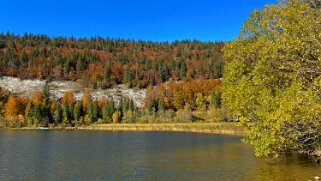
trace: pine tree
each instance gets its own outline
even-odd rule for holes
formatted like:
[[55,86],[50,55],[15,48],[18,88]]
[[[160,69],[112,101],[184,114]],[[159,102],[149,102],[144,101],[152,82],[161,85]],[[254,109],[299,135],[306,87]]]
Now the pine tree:
[[134,77],[134,76],[131,70],[130,69],[126,69],[123,81],[124,85],[125,84],[130,88],[132,85],[132,81]]
[[63,105],[62,108],[62,121],[66,127],[67,126],[70,125],[71,121],[71,119],[69,107],[68,105]]
[[87,114],[91,125],[94,121],[94,117],[93,113],[94,115],[93,110],[93,105],[91,101],[87,103]]
[[98,119],[99,110],[98,101],[94,100],[96,101],[89,102],[88,107],[88,114],[87,114],[89,118],[91,124],[96,122]]
[[62,122],[63,118],[62,111],[63,113],[60,103],[57,103],[56,107],[54,111],[53,117],[55,124],[58,124]]
[[33,124],[37,126],[41,123],[42,119],[42,114],[41,105],[39,104],[35,104],[32,110],[32,116]]
[[109,117],[108,111],[109,107],[109,103],[105,102],[103,105],[102,110],[102,118],[104,122],[109,123],[111,119],[111,117]]
[[46,106],[48,103],[49,105],[50,97],[49,86],[48,81],[46,81],[42,91],[43,96],[44,96]]
[[103,120],[108,122],[111,121],[113,113],[115,112],[115,107],[113,98],[111,96],[111,100],[110,98],[109,102],[105,102],[105,104],[104,104],[102,112]]
[[97,100],[96,99],[93,103],[93,121],[96,122],[97,122],[98,118],[100,117],[99,113],[100,113],[99,109],[99,105]]
[[184,61],[182,59],[179,63],[179,73],[180,79],[181,79],[186,76],[186,65]]
[[81,122],[80,121],[81,116],[83,116],[82,103],[78,101],[75,105],[74,108],[73,112],[74,116],[74,121],[77,123]]
[[84,68],[84,64],[82,60],[80,59],[77,60],[76,70],[78,75],[80,75]]
[[25,113],[25,118],[26,120],[28,125],[33,125],[33,110],[34,106],[32,102],[33,101],[30,101],[27,106]]
[[125,112],[125,101],[123,96],[121,96],[120,99],[118,109],[118,115],[120,121],[122,117],[124,112]]
[[111,64],[108,62],[105,67],[104,72],[104,77],[103,78],[104,82],[108,83],[110,81],[111,71]]
[[26,50],[22,50],[20,56],[19,60],[20,58],[20,63],[22,66],[26,66],[28,61],[26,52],[24,51]]
[[134,111],[136,110],[136,107],[134,102],[133,99],[129,99],[129,110]]
[[64,76],[65,78],[69,78],[70,64],[69,60],[67,60],[66,62],[65,60],[64,69]]

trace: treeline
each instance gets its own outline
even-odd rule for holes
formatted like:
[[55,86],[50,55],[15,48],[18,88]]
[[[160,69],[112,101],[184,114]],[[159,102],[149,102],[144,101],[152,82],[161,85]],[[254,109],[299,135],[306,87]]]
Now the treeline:
[[198,80],[187,81],[175,82],[168,82],[155,87],[150,87],[147,89],[147,93],[145,101],[145,104],[149,110],[157,111],[160,109],[172,109],[176,111],[182,109],[187,106],[193,111],[203,109],[207,109],[211,106],[218,108],[220,107],[221,94],[220,90],[221,84],[221,80],[207,80],[202,79]]
[[113,85],[124,83],[131,87],[137,87],[142,88],[151,85],[157,85],[170,80],[176,81],[181,80],[221,78],[223,69],[223,60],[221,50],[225,43],[219,42],[215,43],[211,42],[187,41],[178,41],[171,43],[165,42],[137,41],[133,40],[113,39],[97,37],[88,39],[84,38],[69,38],[63,37],[51,38],[45,35],[41,35],[25,34],[22,36],[9,33],[0,33],[0,74],[22,78],[26,78],[72,80],[79,80],[85,86],[96,88],[107,88]]
[[145,108],[138,109],[132,99],[121,97],[120,100],[114,101],[112,97],[108,99],[102,98],[98,100],[92,98],[89,92],[84,93],[83,97],[79,100],[75,100],[74,95],[70,92],[66,92],[60,100],[54,100],[50,98],[48,84],[44,87],[42,92],[35,92],[30,99],[20,97],[4,92],[0,90],[0,127],[20,127],[31,126],[53,127],[57,126],[62,127],[74,127],[105,123],[181,123],[201,121],[212,122],[216,122],[222,120],[220,88],[221,84],[221,80],[208,80],[202,79],[200,80],[169,82],[153,87],[148,87],[148,91],[145,100]]
[[131,121],[130,115],[137,110],[136,106],[132,99],[125,97],[121,97],[117,106],[112,97],[108,99],[104,98],[94,100],[88,92],[85,92],[81,100],[75,100],[74,95],[70,92],[66,92],[61,100],[51,100],[47,86],[45,86],[43,91],[34,93],[31,99],[18,97],[13,95],[0,97],[0,106],[3,105],[0,109],[4,118],[1,123],[5,127],[43,126],[41,127],[56,126],[69,127],[87,125],[98,123],[117,123]]
[[148,113],[149,111],[149,119],[154,120],[157,122],[193,122],[198,121],[215,122],[224,121],[225,117],[224,113],[221,108],[221,80],[207,80],[202,79],[198,80],[187,81],[173,82],[168,82],[155,87],[151,87],[147,88],[147,94],[145,100],[145,108]]

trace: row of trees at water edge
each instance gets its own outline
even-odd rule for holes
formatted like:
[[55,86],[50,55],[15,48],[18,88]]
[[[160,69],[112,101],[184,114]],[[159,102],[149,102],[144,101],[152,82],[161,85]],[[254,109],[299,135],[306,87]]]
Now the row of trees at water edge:
[[227,63],[225,67],[222,88],[223,105],[228,111],[230,119],[239,120],[246,129],[247,133],[246,141],[254,145],[256,156],[276,156],[280,153],[291,151],[320,149],[321,135],[321,56],[320,52],[321,48],[321,18],[320,1],[312,0],[290,0],[281,2],[277,5],[268,5],[262,10],[255,10],[244,24],[239,37],[224,47],[224,56]]
[[226,117],[224,111],[221,107],[221,80],[207,80],[202,79],[198,80],[187,81],[173,82],[168,82],[155,87],[149,87],[147,90],[147,94],[145,100],[145,108],[150,114],[150,119],[157,120],[160,122],[193,122],[197,121],[206,122],[216,122],[225,121]]
[[74,95],[70,92],[66,92],[60,100],[54,100],[50,99],[48,88],[45,87],[43,92],[35,92],[31,99],[23,98],[12,95],[8,97],[2,110],[4,117],[4,126],[9,127],[38,126],[42,126],[46,127],[50,125],[53,126],[75,126],[88,125],[98,123],[116,123],[129,121],[133,121],[131,117],[128,116],[137,110],[135,104],[132,99],[125,97],[121,97],[117,106],[112,97],[108,99],[104,98],[94,100],[88,92],[85,92],[81,100],[75,100]]
[[145,107],[138,109],[132,99],[121,97],[119,101],[114,101],[112,97],[108,99],[102,98],[98,100],[91,97],[89,92],[84,93],[81,100],[75,100],[74,95],[70,92],[66,92],[60,100],[51,99],[47,83],[42,92],[35,92],[30,99],[16,96],[11,94],[0,91],[0,116],[6,118],[2,122],[2,126],[11,127],[38,126],[78,126],[105,123],[169,123],[206,122],[218,122],[225,118],[221,111],[221,94],[220,90],[221,80],[207,80],[201,79],[201,80],[170,82],[153,87],[149,87],[145,99]]
[[28,78],[70,80],[79,80],[85,86],[95,88],[107,88],[116,84],[126,84],[130,87],[137,87],[142,88],[151,85],[156,85],[169,80],[179,80],[201,78],[209,79],[214,78],[221,78],[223,69],[223,60],[221,49],[224,44],[221,42],[177,41],[172,43],[128,40],[103,38],[99,37],[87,39],[83,38],[78,39],[61,37],[51,38],[45,35],[40,35],[26,34],[22,36],[9,33],[0,33],[0,75],[12,76],[22,78]]
[[221,80],[207,80],[202,79],[198,80],[187,81],[175,82],[168,82],[155,87],[150,87],[147,89],[147,93],[145,101],[146,108],[152,111],[156,112],[159,110],[166,110],[171,109],[176,111],[182,109],[187,106],[193,111],[200,110],[205,110],[212,106],[213,107],[218,108],[220,107],[221,93],[220,89],[221,85]]

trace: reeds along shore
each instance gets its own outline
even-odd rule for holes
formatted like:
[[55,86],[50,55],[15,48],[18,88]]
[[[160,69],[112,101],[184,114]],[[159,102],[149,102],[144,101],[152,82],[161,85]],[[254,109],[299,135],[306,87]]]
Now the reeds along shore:
[[[78,130],[91,130],[112,131],[162,131],[185,132],[205,133],[214,134],[237,135],[243,135],[243,128],[238,127],[236,123],[160,123],[158,124],[96,124],[88,126],[74,127],[49,127],[49,129],[53,129]],[[39,127],[25,127],[21,128],[12,128],[15,129],[23,129],[21,130],[30,129],[39,129]]]

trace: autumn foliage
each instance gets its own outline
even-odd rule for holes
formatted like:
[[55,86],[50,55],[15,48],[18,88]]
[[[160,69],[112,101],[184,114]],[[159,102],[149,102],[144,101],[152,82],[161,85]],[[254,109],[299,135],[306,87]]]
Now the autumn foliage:
[[72,92],[66,92],[61,100],[61,104],[64,105],[70,105],[70,106],[74,105],[75,101],[75,100],[74,96]]
[[170,80],[176,81],[181,80],[220,78],[222,76],[223,64],[223,59],[221,51],[224,44],[220,42],[215,43],[211,42],[187,41],[176,41],[172,43],[164,42],[163,43],[142,41],[103,38],[79,39],[59,37],[57,38],[51,38],[45,35],[40,35],[26,34],[22,36],[11,34],[0,33],[0,74],[22,78],[29,78],[79,81],[85,86],[95,88],[107,88],[113,85],[123,83],[130,87],[138,87],[142,88],[150,85],[154,86]]
[[153,106],[153,104],[158,104],[158,107],[162,106],[166,109],[170,109],[177,110],[183,109],[187,105],[193,110],[197,110],[202,104],[205,106],[209,106],[211,99],[211,93],[219,94],[220,90],[221,82],[220,80],[207,80],[202,79],[198,80],[186,81],[174,82],[170,82],[157,86],[154,88],[148,88],[147,95],[145,101],[145,106]]
[[19,105],[19,101],[17,97],[13,96],[10,96],[8,102],[6,103],[5,110],[5,117],[8,118],[14,118],[18,116],[20,109]]

